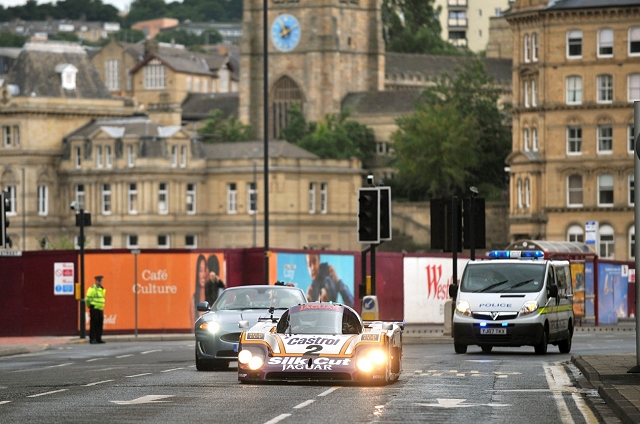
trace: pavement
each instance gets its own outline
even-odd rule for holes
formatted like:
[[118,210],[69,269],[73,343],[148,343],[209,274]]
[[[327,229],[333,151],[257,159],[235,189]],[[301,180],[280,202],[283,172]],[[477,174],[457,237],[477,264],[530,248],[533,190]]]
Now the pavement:
[[[572,355],[571,361],[581,373],[583,378],[578,381],[581,389],[597,390],[600,397],[616,416],[612,421],[626,423],[640,423],[640,360],[634,352],[629,354],[593,355]],[[54,348],[59,345],[89,343],[89,338],[82,339],[77,336],[36,336],[32,337],[0,337],[0,357],[37,352]],[[406,324],[403,335],[403,344],[441,344],[454,343],[450,333],[446,332],[443,325],[419,324]],[[118,342],[195,340],[193,333],[178,333],[174,334],[150,334],[104,335],[103,340],[107,343]],[[615,332],[626,331],[636,333],[635,320],[625,320],[616,325],[606,326],[580,325],[575,328],[575,332]],[[601,422],[611,422],[606,412],[599,411],[596,404],[596,413],[599,413]],[[627,372],[634,367],[638,367],[638,372]]]

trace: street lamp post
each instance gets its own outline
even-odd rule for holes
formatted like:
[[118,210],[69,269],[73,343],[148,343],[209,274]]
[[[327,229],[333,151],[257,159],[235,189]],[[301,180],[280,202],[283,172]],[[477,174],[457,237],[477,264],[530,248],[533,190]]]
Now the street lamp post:
[[84,226],[85,212],[83,207],[79,207],[79,223],[80,233],[79,237],[80,255],[80,328],[80,339],[86,339],[86,323],[85,300],[85,276],[84,253]]

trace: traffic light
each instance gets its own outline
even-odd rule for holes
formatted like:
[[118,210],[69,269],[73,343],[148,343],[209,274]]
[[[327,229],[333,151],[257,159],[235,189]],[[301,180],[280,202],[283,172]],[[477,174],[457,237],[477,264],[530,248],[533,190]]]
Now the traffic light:
[[5,192],[1,192],[0,195],[0,248],[7,248],[11,247],[7,229],[10,223],[8,216],[7,218],[8,204],[7,206],[8,199]]
[[383,186],[379,187],[380,203],[380,241],[390,241],[392,238],[391,208],[391,187]]
[[359,188],[359,194],[358,223],[357,230],[359,243],[367,243],[376,244],[380,242],[380,202],[379,189],[376,187]]
[[463,231],[464,249],[471,249],[472,236],[471,231],[473,231],[473,248],[482,249],[486,248],[486,236],[485,213],[485,198],[474,198],[473,201],[469,198],[465,198],[463,201]]
[[454,227],[455,225],[456,245],[456,252],[462,252],[462,209],[460,203],[452,198],[438,198],[436,199],[431,199],[430,206],[431,228],[431,249],[441,249],[445,252],[453,252],[453,245]]

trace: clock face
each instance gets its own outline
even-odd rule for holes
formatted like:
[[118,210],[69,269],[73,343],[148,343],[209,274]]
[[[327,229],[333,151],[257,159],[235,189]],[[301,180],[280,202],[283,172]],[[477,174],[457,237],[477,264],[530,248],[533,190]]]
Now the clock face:
[[289,14],[283,14],[278,16],[272,24],[271,33],[271,39],[275,47],[280,51],[287,52],[293,50],[299,42],[301,37],[301,29],[298,20],[293,16]]

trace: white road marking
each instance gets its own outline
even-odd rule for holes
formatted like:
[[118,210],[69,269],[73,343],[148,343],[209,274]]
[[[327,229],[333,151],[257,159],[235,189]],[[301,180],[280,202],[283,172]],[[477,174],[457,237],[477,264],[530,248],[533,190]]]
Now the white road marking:
[[292,415],[290,414],[282,414],[264,423],[265,424],[274,424],[279,422],[285,419],[290,416]]
[[183,369],[183,367],[179,368],[178,368],[163,370],[159,372],[169,372],[177,370]]
[[154,350],[146,351],[139,353],[142,355],[144,355],[150,353],[159,352],[163,350],[161,349],[156,349]]
[[121,405],[145,404],[148,403],[161,403],[172,402],[170,401],[159,400],[166,398],[173,397],[173,395],[147,395],[142,397],[128,401],[109,401]]
[[85,387],[94,386],[100,384],[101,384],[105,383],[110,382],[115,380],[102,380],[104,381],[100,381],[86,384]]
[[9,403],[12,401],[0,401],[0,405]]
[[111,367],[107,368],[96,370],[97,371],[108,371],[116,369],[119,369],[119,367]]
[[340,388],[340,386],[335,386],[323,392],[318,395],[320,397],[326,396],[336,390]]
[[117,359],[129,357],[134,355],[131,354],[128,354],[124,355],[116,356]]
[[142,373],[140,374],[133,375],[127,376],[124,377],[128,378],[132,378],[141,376],[150,375],[153,373]]
[[104,358],[91,358],[93,359],[89,359],[85,362],[91,362],[106,359]]
[[570,380],[563,367],[556,365],[551,365],[547,364],[543,366],[548,386],[552,391],[555,403],[560,414],[561,422],[567,424],[573,424],[574,422],[568,407],[564,400],[562,392],[566,389],[564,388],[571,386]]
[[503,407],[512,405],[508,404],[504,404],[492,403],[487,404],[471,403],[464,403],[467,399],[442,399],[438,398],[440,399],[436,399],[438,403],[424,404],[426,403],[416,403],[416,405],[423,406],[433,407],[448,408],[463,408],[480,406]]
[[69,365],[71,365],[74,363],[65,363],[61,364],[55,365],[44,367],[42,368],[50,368],[61,367]]
[[61,389],[53,391],[38,394],[26,396],[29,397],[29,398],[42,396],[57,393],[69,390],[67,389]]
[[294,405],[294,409],[300,409],[305,407],[313,403],[316,400],[311,399],[309,400],[307,400],[295,406]]

